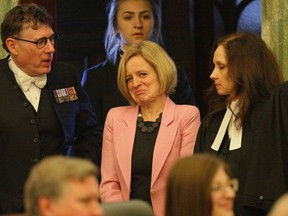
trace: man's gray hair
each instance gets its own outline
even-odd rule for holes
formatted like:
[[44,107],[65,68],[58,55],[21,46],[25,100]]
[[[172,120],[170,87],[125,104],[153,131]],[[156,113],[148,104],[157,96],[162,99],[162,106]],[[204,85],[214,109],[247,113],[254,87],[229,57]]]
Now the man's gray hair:
[[77,180],[81,181],[90,176],[97,176],[98,171],[96,166],[91,162],[89,160],[71,157],[67,158],[63,156],[52,156],[45,158],[33,167],[26,182],[24,189],[24,204],[27,215],[32,216],[40,216],[38,202],[41,197],[45,197],[50,198],[54,200],[61,198],[66,187],[68,180]]

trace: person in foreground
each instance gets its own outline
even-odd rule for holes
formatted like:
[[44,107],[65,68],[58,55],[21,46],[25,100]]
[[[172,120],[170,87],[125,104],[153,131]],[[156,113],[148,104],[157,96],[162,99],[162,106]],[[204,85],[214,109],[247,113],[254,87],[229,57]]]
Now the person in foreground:
[[[160,8],[156,0],[112,0],[107,4],[108,20],[108,24],[105,36],[105,48],[107,56],[107,60],[97,65],[95,65],[87,69],[83,74],[82,84],[89,95],[98,120],[104,125],[107,113],[113,107],[129,105],[128,101],[122,96],[117,86],[117,72],[120,60],[123,53],[130,45],[139,43],[145,40],[149,40],[162,45],[161,22],[161,15]],[[177,104],[189,104],[194,105],[194,96],[190,85],[184,70],[178,69],[178,84],[174,93],[170,95],[171,99]]]
[[200,124],[200,116],[199,111],[195,106],[189,105],[177,105],[167,96],[174,91],[177,81],[177,76],[175,64],[163,49],[155,43],[150,41],[146,41],[141,43],[130,46],[125,52],[119,65],[118,82],[119,89],[124,96],[132,105],[113,108],[108,113],[104,128],[101,172],[102,180],[100,186],[100,195],[103,202],[121,201],[136,198],[144,200],[151,204],[156,216],[164,216],[165,194],[166,176],[171,166],[181,157],[188,155],[192,155],[198,128]]
[[89,160],[71,157],[66,159],[64,156],[51,156],[44,159],[39,163],[33,167],[25,184],[24,200],[25,202],[25,211],[27,216],[103,216],[103,211],[99,202],[99,194],[97,177],[97,167],[91,162]]
[[237,179],[231,179],[231,174],[227,164],[217,157],[207,154],[195,154],[192,156],[188,156],[177,161],[171,169],[167,179],[167,183],[166,212],[166,216],[234,216],[233,205],[236,192],[238,188],[238,183]]
[[268,215],[269,216],[287,216],[288,214],[288,193],[287,193],[283,195],[276,201]]
[[[288,161],[286,156],[288,152],[287,144],[288,122],[288,83],[282,83],[282,76],[276,58],[260,37],[250,33],[240,32],[221,38],[215,46],[213,60],[214,68],[210,76],[213,83],[207,94],[207,100],[209,107],[209,111],[202,123],[196,140],[195,152],[208,152],[223,158],[228,162],[233,174],[239,181],[239,190],[236,197],[235,208],[235,214],[241,216],[265,216],[275,200],[288,189],[287,185],[288,179]],[[273,189],[266,186],[273,185]]]
[[83,91],[77,70],[70,66],[58,63],[52,63],[57,36],[52,29],[52,18],[43,7],[35,4],[23,4],[13,8],[7,13],[1,26],[1,37],[4,47],[9,53],[7,58],[0,60],[0,96],[1,100],[0,109],[0,153],[0,214],[23,212],[23,186],[31,167],[46,156],[58,154],[69,154],[72,149],[75,156],[84,157],[92,160],[99,165],[101,160],[102,128],[98,125],[89,102],[87,94]]

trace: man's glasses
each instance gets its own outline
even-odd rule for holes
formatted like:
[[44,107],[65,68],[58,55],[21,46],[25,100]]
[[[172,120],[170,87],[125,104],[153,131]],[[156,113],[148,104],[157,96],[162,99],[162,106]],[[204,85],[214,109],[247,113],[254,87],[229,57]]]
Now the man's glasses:
[[32,41],[20,38],[13,37],[15,38],[12,39],[23,41],[32,43],[36,45],[37,47],[38,48],[40,49],[43,48],[47,43],[49,39],[53,46],[55,43],[55,41],[57,41],[59,37],[59,35],[58,34],[54,34],[52,35],[48,38],[43,37],[36,41]]
[[235,192],[239,191],[238,190],[239,185],[238,180],[239,179],[233,179],[229,180],[226,184],[212,185],[211,187],[211,191],[216,192],[220,192],[220,191],[222,192],[226,190],[228,188],[232,189]]

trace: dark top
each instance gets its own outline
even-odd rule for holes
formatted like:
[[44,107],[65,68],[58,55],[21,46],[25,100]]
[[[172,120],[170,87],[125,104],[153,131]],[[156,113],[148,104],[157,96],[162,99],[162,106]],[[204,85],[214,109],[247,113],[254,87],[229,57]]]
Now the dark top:
[[[103,125],[104,125],[107,113],[111,108],[119,106],[124,106],[129,105],[128,101],[123,97],[118,89],[117,82],[117,73],[119,62],[119,58],[115,64],[114,64],[107,60],[84,71],[82,80],[82,84],[87,92],[91,100],[92,105],[98,121]],[[173,94],[169,96],[176,104],[189,104],[194,105],[194,96],[190,85],[186,75],[184,71],[178,68],[177,71],[178,81],[177,85],[176,90]]]
[[[0,214],[5,213],[15,213],[23,211],[23,187],[31,167],[43,158],[49,155],[62,154],[67,154],[67,150],[74,146],[73,153],[77,156],[87,158],[100,165],[101,155],[102,133],[102,129],[97,123],[95,116],[92,111],[88,98],[81,85],[77,70],[73,67],[69,65],[57,63],[53,63],[51,71],[47,76],[47,84],[41,92],[38,113],[27,99],[16,81],[13,72],[9,69],[7,58],[0,61],[0,96],[1,100],[0,107],[0,145]],[[64,89],[70,87],[74,87],[78,98],[72,101],[64,101],[59,103],[53,93],[53,90]]]
[[239,189],[236,195],[235,212],[236,216],[241,215],[246,216],[250,215],[259,216],[266,215],[276,199],[280,197],[283,193],[288,192],[288,99],[288,82],[284,82],[274,91],[269,99],[262,101],[254,101],[254,108],[250,114],[249,120],[244,123],[241,148],[236,150],[230,151],[228,149],[230,142],[225,137],[218,152],[211,149],[211,146],[215,138],[225,113],[224,110],[216,114],[207,127],[206,126],[207,118],[203,120],[198,133],[196,142],[194,152],[207,152],[221,156],[228,162],[231,167],[233,173],[239,180]]
[[[152,133],[143,133],[139,127],[137,127],[136,132],[132,155],[132,165],[131,184],[131,188],[130,199],[134,198],[135,199],[139,199],[143,200],[147,202],[152,206],[150,194],[151,178],[152,169],[153,153],[156,140],[159,129],[159,127],[155,128]],[[145,122],[145,125],[150,126],[152,125],[152,122]]]

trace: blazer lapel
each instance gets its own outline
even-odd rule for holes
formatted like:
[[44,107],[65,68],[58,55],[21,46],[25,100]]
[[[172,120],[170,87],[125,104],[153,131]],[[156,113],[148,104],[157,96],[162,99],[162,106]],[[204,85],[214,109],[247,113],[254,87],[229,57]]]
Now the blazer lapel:
[[115,137],[114,136],[115,144],[115,152],[121,173],[122,173],[124,180],[128,189],[130,188],[131,178],[131,173],[132,153],[135,136],[136,130],[136,124],[138,113],[138,111],[139,107],[137,106],[135,107],[129,107],[124,117],[123,118],[119,118],[119,121],[114,125]]
[[151,182],[151,186],[154,184],[162,169],[172,147],[174,142],[175,135],[177,131],[178,124],[174,122],[174,114],[176,106],[171,100],[169,97],[167,97],[162,116],[161,124],[159,130],[154,149],[153,157],[152,172]]

